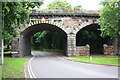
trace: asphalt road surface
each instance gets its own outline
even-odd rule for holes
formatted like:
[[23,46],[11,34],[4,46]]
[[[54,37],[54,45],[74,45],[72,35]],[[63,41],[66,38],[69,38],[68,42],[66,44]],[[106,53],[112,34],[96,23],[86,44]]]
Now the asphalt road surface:
[[32,51],[32,55],[34,55],[34,58],[30,61],[31,65],[31,67],[32,71],[36,78],[118,78],[118,67],[108,66],[103,65],[89,64],[79,62],[71,61],[64,59],[59,58],[52,54],[47,52],[36,51]]

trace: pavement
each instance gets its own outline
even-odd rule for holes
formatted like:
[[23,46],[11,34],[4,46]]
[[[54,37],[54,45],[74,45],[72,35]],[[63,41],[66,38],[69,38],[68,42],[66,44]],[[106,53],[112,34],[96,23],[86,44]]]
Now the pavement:
[[33,57],[26,63],[25,70],[26,74],[26,78],[118,78],[118,68],[120,67],[110,66],[100,65],[94,64],[90,64],[86,63],[78,62],[67,60],[67,57],[62,56],[54,54],[52,54],[49,52],[33,51],[32,52]]

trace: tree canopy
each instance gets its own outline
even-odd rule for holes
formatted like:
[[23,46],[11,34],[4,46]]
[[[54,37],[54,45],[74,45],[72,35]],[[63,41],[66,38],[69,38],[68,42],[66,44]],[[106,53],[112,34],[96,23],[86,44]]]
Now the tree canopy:
[[113,2],[104,2],[106,1],[102,2],[103,6],[104,6],[102,10],[101,8],[101,12],[99,20],[99,25],[101,26],[100,29],[102,33],[101,32],[101,36],[105,37],[108,36],[112,37],[116,37],[120,36],[118,33],[120,30],[120,2],[115,1]]
[[94,54],[98,54],[102,53],[103,49],[102,51],[104,41],[102,41],[103,38],[102,37],[98,35],[93,32],[85,30],[81,30],[83,31],[79,31],[76,36],[76,45],[79,46],[86,46],[88,43],[90,46],[90,53]]
[[81,5],[78,5],[74,7],[73,6],[74,10],[82,10],[83,9]]
[[50,9],[59,9],[62,10],[60,9],[65,10],[68,9],[66,10],[71,10],[72,8],[71,4],[70,4],[65,0],[66,1],[56,0],[55,1],[47,5],[47,8]]
[[36,5],[38,7],[42,5],[43,4],[42,0],[41,2],[3,2],[3,6],[2,4],[3,8],[3,12],[4,20],[4,28],[3,32],[5,41],[5,44],[11,44],[13,36],[14,37],[16,37],[17,34],[15,30],[14,29],[15,26],[19,26],[21,24],[25,23],[29,18],[29,16],[31,12],[29,8],[34,8]]
[[35,34],[34,35],[32,38],[32,42],[31,40],[33,49],[43,50],[44,49],[63,49],[63,45],[61,44],[63,44],[63,40],[62,35],[61,36],[58,32],[50,31],[49,31],[45,30],[47,31],[42,31]]
[[55,0],[46,6],[48,7],[46,8],[50,9],[54,9],[67,10],[82,10],[83,9],[81,5],[78,5],[74,7],[65,0]]

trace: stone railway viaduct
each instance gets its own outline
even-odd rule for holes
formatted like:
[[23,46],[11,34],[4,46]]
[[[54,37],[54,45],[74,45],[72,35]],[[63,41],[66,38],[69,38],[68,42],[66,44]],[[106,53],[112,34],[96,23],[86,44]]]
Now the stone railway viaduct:
[[[99,11],[89,11],[91,10],[84,11],[86,10],[81,11],[77,11],[61,10],[46,10],[32,9],[32,14],[31,12],[30,18],[26,23],[19,26],[15,26],[17,27],[15,28],[18,33],[18,35],[17,37],[13,39],[13,51],[16,52],[16,51],[20,53],[21,56],[23,56],[31,54],[31,37],[36,33],[43,30],[51,30],[56,31],[62,34],[64,39],[65,37],[66,39],[65,43],[64,45],[66,49],[66,55],[69,56],[76,56],[76,34],[82,29],[86,27],[91,27],[92,29],[92,25],[95,29],[99,28],[97,19],[99,18]],[[42,17],[45,17],[46,21],[40,21]]]

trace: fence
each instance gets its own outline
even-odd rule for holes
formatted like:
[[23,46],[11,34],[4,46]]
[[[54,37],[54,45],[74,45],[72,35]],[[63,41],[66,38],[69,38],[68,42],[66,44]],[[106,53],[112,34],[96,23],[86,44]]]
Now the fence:
[[43,10],[39,9],[32,9],[32,11],[31,9],[32,13],[59,13],[63,14],[68,13],[77,13],[75,14],[80,13],[94,14],[99,14],[101,12],[98,10],[53,10],[41,9]]

